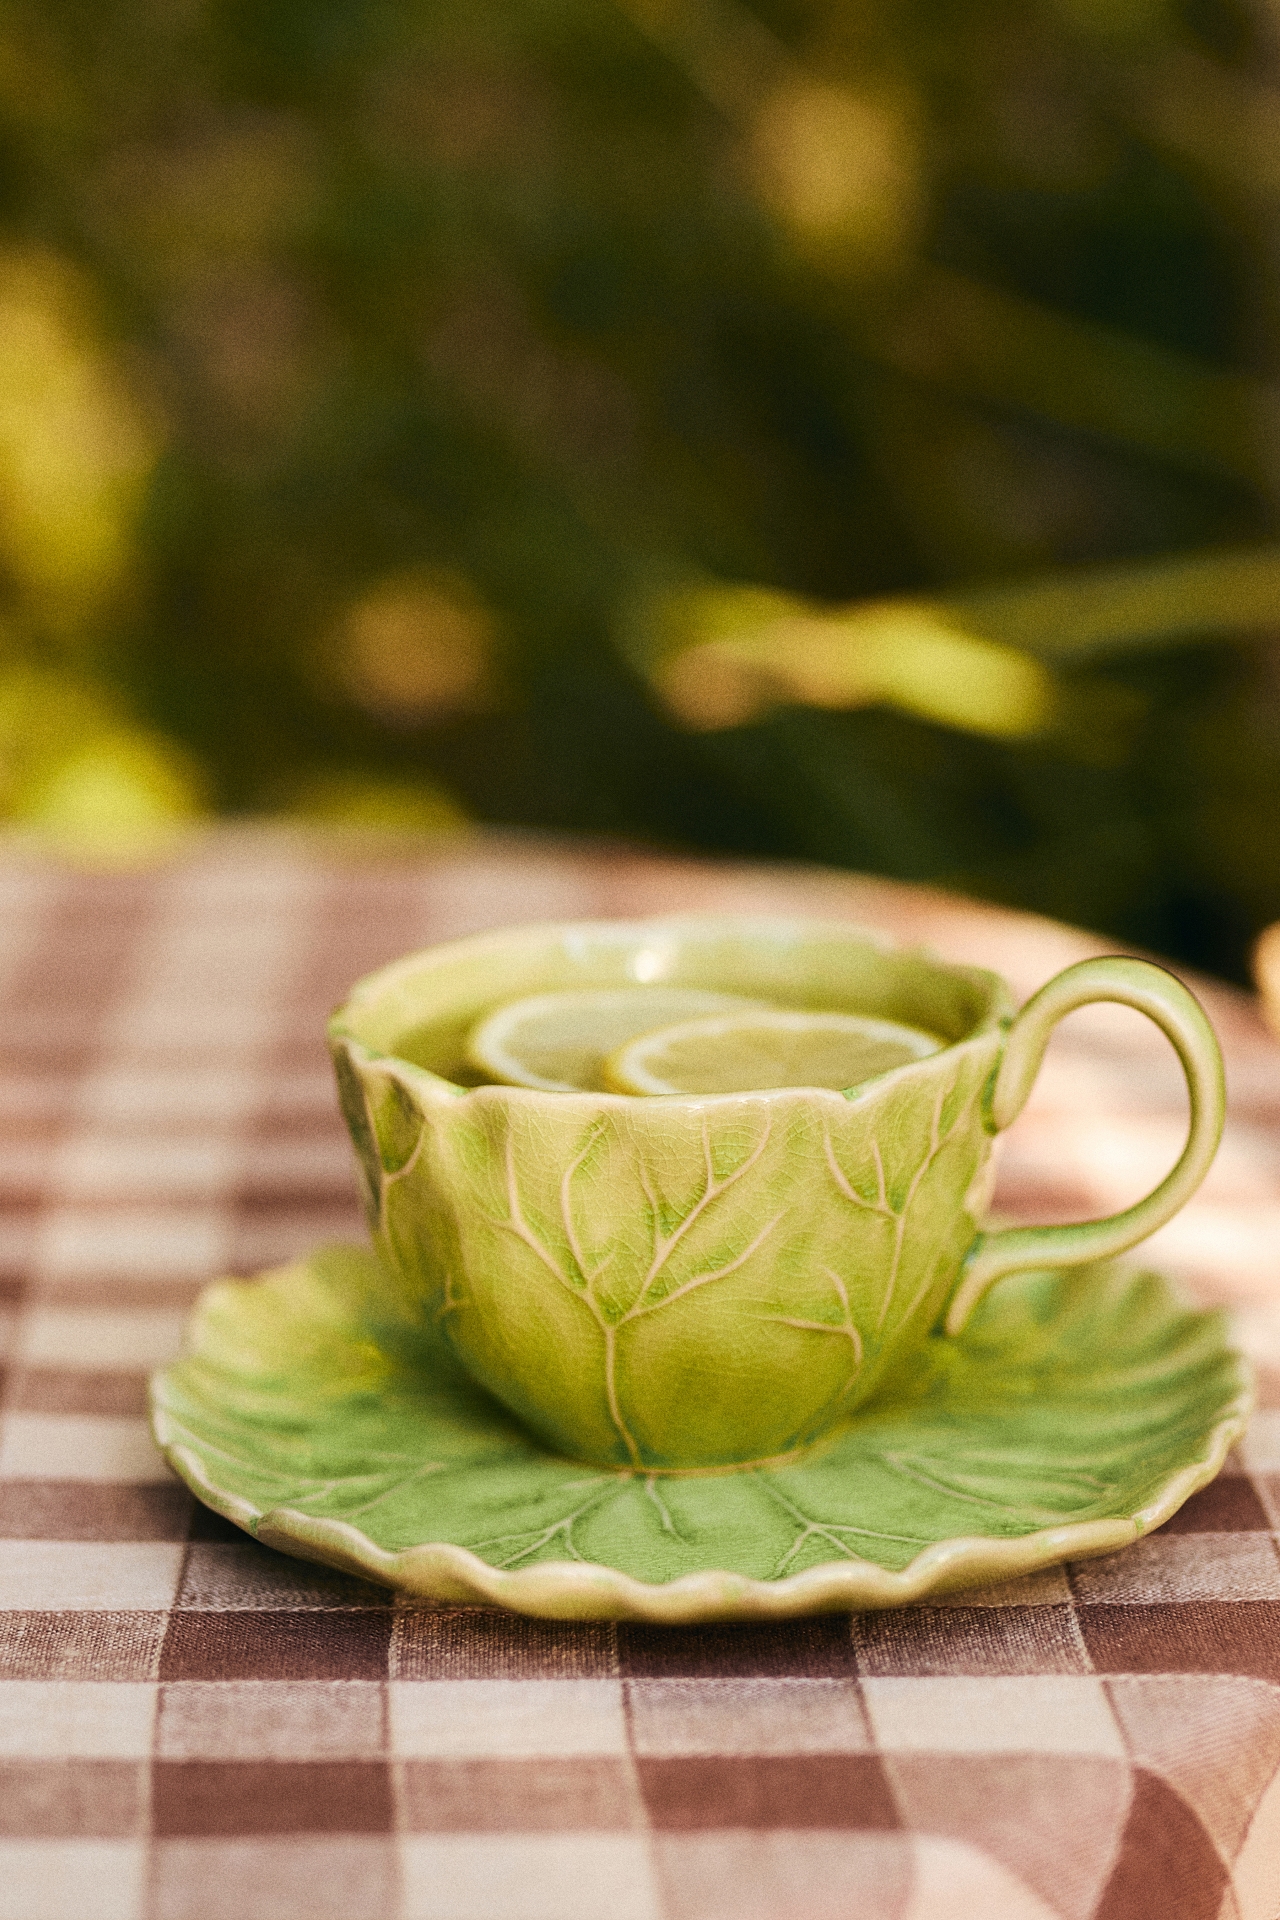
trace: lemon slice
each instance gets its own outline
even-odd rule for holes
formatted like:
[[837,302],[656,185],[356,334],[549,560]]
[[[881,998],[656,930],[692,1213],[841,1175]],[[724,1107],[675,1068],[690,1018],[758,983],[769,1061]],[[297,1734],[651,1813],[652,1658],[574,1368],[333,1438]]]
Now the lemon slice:
[[473,1028],[466,1043],[467,1063],[496,1082],[546,1091],[602,1090],[605,1084],[602,1076],[604,1059],[638,1035],[701,1015],[767,1010],[768,1003],[716,991],[657,985],[591,990],[570,990],[537,995],[510,1002],[490,1013]]
[[725,1011],[647,1032],[620,1046],[604,1063],[604,1082],[611,1090],[634,1095],[714,1094],[785,1087],[810,1087],[843,1090],[939,1050],[944,1043],[932,1034],[884,1019],[835,1013],[809,1013],[765,1008]]

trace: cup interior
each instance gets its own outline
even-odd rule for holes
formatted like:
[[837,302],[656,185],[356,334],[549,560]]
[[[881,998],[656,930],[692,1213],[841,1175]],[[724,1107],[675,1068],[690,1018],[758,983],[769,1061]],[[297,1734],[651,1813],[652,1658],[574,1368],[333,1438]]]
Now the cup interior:
[[990,1028],[1009,1012],[1007,991],[998,976],[981,969],[947,964],[921,949],[901,949],[873,931],[839,923],[791,919],[716,917],[549,924],[507,929],[430,948],[395,963],[359,983],[334,1019],[334,1027],[378,1054],[395,1057],[454,1086],[475,1085],[477,1076],[464,1063],[465,1040],[473,1025],[492,1010],[518,997],[561,990],[671,984],[737,993],[797,1009],[862,1014],[922,1028],[952,1046]]

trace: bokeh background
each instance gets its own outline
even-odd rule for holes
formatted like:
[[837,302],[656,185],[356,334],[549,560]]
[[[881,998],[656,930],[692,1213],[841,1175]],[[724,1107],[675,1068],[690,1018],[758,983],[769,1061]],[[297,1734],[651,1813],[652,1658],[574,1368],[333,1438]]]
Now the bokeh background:
[[436,835],[490,821],[854,866],[1026,905],[1239,977],[1256,930],[1280,915],[1280,6],[1264,0],[5,0],[0,16],[0,814],[73,859],[149,858],[181,824],[221,813],[284,816],[354,831]]

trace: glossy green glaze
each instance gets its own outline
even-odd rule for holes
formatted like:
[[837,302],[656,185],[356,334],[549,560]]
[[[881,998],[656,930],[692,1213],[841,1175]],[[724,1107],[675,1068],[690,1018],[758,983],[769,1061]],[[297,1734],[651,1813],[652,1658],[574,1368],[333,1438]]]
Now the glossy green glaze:
[[403,1290],[371,1254],[333,1247],[255,1283],[224,1282],[206,1290],[192,1318],[188,1354],[153,1380],[153,1426],[169,1460],[202,1500],[267,1543],[437,1601],[503,1605],[547,1617],[685,1621],[766,1617],[895,1604],[1122,1547],[1167,1518],[1217,1470],[1248,1415],[1248,1376],[1217,1315],[1186,1312],[1160,1277],[1101,1266],[1068,1275],[1021,1274],[981,1303],[962,1337],[928,1336],[900,1374],[894,1392],[853,1416],[803,1458],[782,1466],[675,1477],[594,1470],[553,1455],[469,1379],[442,1338],[405,1310]]
[[[331,1044],[377,1248],[400,1285],[401,1312],[425,1330],[439,1330],[475,1380],[502,1401],[546,1448],[588,1463],[666,1473],[782,1459],[809,1446],[891,1381],[947,1311],[956,1327],[993,1279],[1012,1269],[1072,1262],[1133,1244],[1173,1211],[1204,1173],[1221,1125],[1221,1071],[1207,1023],[1177,981],[1140,961],[1087,962],[1088,977],[1014,1024],[1002,981],[838,924],[714,919],[523,928],[429,950],[362,982],[330,1025]],[[471,1024],[517,994],[660,982],[898,1020],[940,1035],[946,1046],[845,1094],[811,1089],[649,1099],[455,1084]],[[1012,1111],[1024,1098],[1050,1026],[1070,1004],[1119,997],[1188,1032],[1194,1138],[1173,1177],[1141,1207],[1105,1225],[983,1236],[997,1087]]]

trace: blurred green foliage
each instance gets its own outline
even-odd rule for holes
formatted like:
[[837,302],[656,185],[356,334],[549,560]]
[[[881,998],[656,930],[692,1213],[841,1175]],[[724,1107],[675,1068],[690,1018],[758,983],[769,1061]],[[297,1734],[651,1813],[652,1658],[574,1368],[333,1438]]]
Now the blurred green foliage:
[[1233,974],[1280,901],[1276,347],[1280,125],[1275,11],[1253,0],[288,0],[6,0],[0,23],[0,809],[79,851],[127,855],[210,807],[438,831],[467,816],[825,860],[962,887],[1083,922]]

